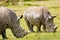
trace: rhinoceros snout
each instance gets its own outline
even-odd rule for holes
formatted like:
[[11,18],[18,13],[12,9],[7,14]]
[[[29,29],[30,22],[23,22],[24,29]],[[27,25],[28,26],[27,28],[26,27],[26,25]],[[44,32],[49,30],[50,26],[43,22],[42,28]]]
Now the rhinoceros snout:
[[22,38],[28,34],[30,33],[25,31],[21,34],[17,34],[15,35],[17,39],[18,38]]

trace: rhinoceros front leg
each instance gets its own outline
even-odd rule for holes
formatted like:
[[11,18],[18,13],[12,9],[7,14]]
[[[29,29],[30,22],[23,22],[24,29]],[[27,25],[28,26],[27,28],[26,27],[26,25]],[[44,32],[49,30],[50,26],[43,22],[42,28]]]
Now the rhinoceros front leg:
[[39,26],[37,26],[37,32],[41,32],[41,25]]
[[43,25],[43,28],[44,32],[48,32],[46,30],[46,25]]
[[41,32],[41,27],[42,23],[41,23],[39,24],[38,24],[37,28],[37,32]]
[[4,39],[8,39],[6,35],[6,31],[5,29],[2,33],[3,40]]
[[30,23],[27,19],[26,21],[29,31],[27,32],[34,32],[33,29],[33,25],[31,24]]
[[3,39],[8,39],[6,36],[6,31],[7,25],[5,24],[3,25],[2,26],[2,35]]

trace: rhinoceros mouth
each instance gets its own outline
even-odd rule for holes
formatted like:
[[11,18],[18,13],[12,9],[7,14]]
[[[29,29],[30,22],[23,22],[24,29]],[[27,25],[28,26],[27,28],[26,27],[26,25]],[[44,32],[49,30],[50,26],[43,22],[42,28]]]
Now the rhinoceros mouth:
[[24,29],[24,31],[19,33],[15,33],[14,36],[17,38],[22,38],[28,34],[30,33],[28,31],[27,33]]
[[16,38],[23,38],[24,36],[20,34],[16,34],[16,36],[15,34]]
[[58,27],[55,27],[54,30],[55,33]]

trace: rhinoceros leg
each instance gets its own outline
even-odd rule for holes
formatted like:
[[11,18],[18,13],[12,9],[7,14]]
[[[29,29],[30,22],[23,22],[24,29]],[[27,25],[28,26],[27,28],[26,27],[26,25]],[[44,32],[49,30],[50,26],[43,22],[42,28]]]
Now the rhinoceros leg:
[[37,27],[37,32],[41,32],[41,27],[42,23],[40,23]]
[[3,40],[4,39],[8,39],[6,36],[6,32],[5,29],[2,33]]
[[8,39],[6,36],[6,31],[7,25],[2,25],[2,35],[3,39]]
[[27,19],[26,21],[27,25],[29,30],[29,32],[35,32],[33,30],[33,26]]
[[48,32],[46,30],[46,25],[43,25],[43,28],[44,32]]
[[41,32],[41,25],[39,26],[37,26],[37,32]]

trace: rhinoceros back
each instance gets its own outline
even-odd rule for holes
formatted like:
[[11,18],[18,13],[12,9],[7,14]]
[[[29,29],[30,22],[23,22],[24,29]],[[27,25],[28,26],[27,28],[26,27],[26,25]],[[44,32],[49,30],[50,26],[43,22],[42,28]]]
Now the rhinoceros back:
[[13,22],[15,21],[17,17],[16,16],[16,15],[13,11],[9,9],[4,7],[0,7],[0,26],[4,24],[8,24],[10,26],[12,23]]
[[42,14],[37,13],[39,14],[35,13],[37,12],[27,12],[29,13],[25,12],[24,18],[28,20],[31,24],[36,25],[36,26],[39,25],[41,20]]

